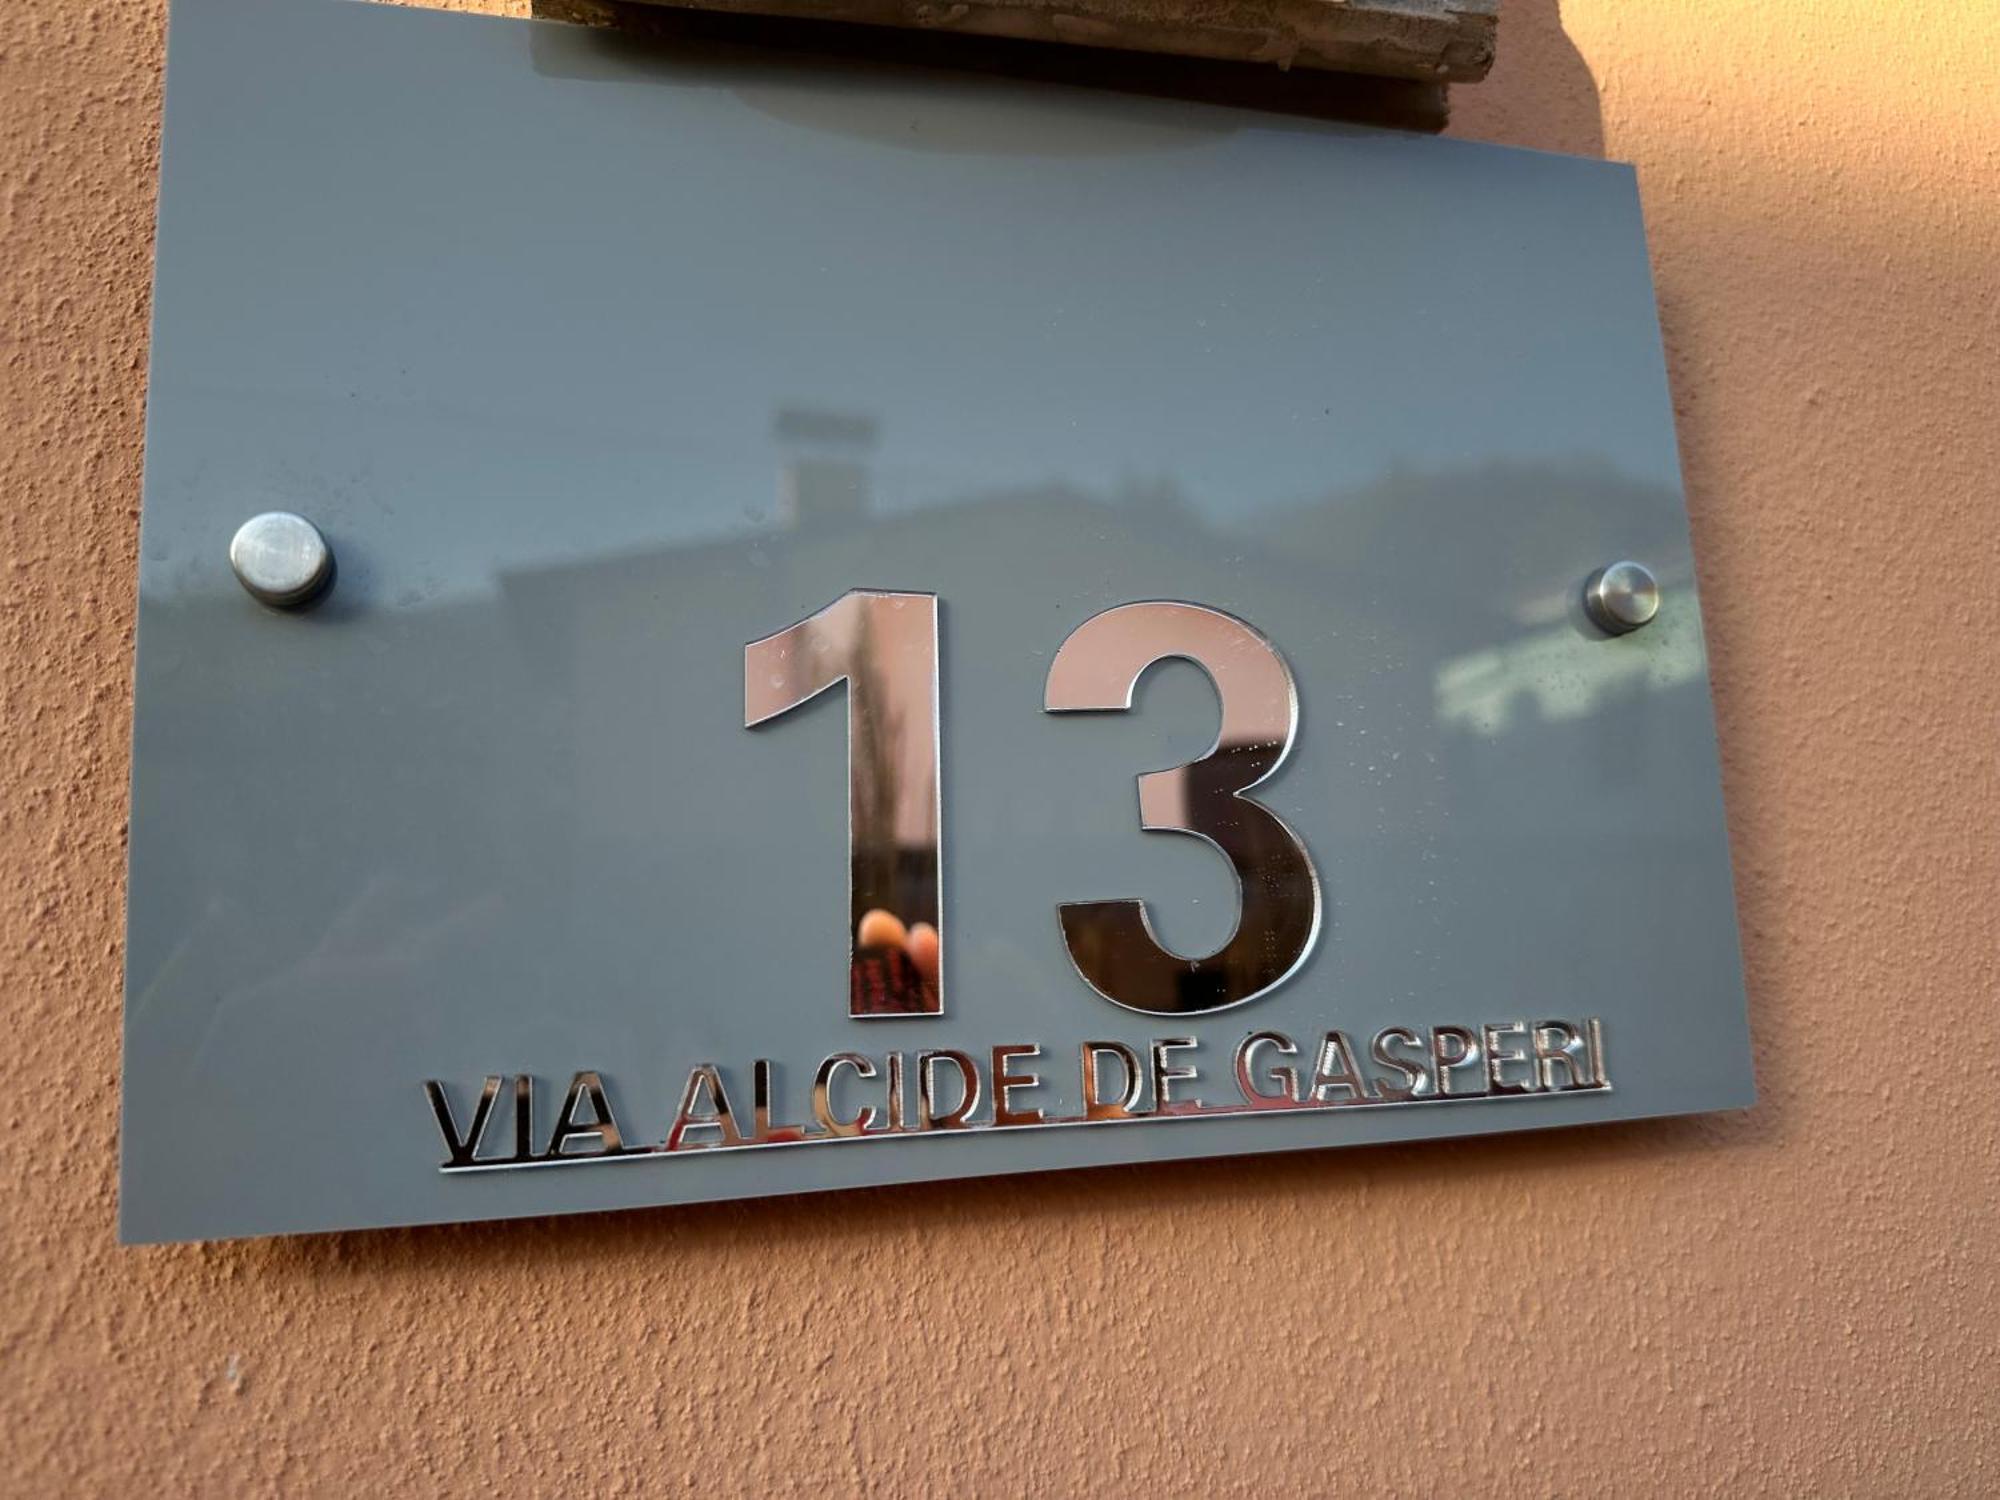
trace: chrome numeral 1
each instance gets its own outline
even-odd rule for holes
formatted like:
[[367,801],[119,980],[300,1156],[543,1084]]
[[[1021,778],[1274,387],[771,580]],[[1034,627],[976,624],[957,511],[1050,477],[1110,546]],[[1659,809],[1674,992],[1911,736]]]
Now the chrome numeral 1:
[[1189,960],[1160,945],[1142,900],[1063,904],[1057,909],[1070,957],[1084,980],[1111,1002],[1155,1016],[1210,1012],[1245,1003],[1279,986],[1303,964],[1318,938],[1323,904],[1317,875],[1306,847],[1286,824],[1247,794],[1276,771],[1291,748],[1298,724],[1298,698],[1289,666],[1273,644],[1252,626],[1226,613],[1194,604],[1158,601],[1119,605],[1084,622],[1062,644],[1049,668],[1044,709],[1052,713],[1130,710],[1137,681],[1153,663],[1175,656],[1202,666],[1220,696],[1222,724],[1215,746],[1197,762],[1138,777],[1140,820],[1146,830],[1186,833],[1209,840],[1231,861],[1240,889],[1240,917],[1233,937],[1215,954]]
[[753,728],[791,711],[838,684],[848,684],[850,1016],[940,1015],[943,1011],[938,600],[934,594],[854,590],[789,628],[744,647],[745,726]]

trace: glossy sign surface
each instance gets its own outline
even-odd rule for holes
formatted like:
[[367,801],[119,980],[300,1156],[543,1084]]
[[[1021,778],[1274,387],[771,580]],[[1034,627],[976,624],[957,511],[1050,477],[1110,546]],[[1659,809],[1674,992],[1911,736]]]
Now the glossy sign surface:
[[[1743,1105],[1753,1093],[1701,629],[1637,200],[1625,168],[1196,107],[743,51],[668,51],[582,30],[315,0],[176,0],[172,26],[141,569],[122,1144],[124,1234],[145,1241],[499,1217],[1076,1166],[1557,1126]],[[228,545],[247,517],[280,509],[308,518],[340,559],[333,589],[309,612],[270,610],[236,583]],[[1584,580],[1628,557],[1660,580],[1658,618],[1615,640],[1582,615]],[[1149,601],[1234,625],[1215,639],[1113,641],[1085,625]],[[1164,962],[1227,954],[1246,930],[1256,945],[1149,1008]],[[1105,952],[1089,913],[1120,912],[1155,947]],[[759,643],[789,637],[823,655],[756,675]]]

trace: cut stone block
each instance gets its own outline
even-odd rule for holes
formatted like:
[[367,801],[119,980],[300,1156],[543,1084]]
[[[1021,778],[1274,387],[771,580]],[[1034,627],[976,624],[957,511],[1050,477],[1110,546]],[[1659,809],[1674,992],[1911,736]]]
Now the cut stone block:
[[[1494,60],[1499,0],[639,0],[644,5],[944,32],[1356,73],[1439,84],[1477,81],[1486,75]],[[596,24],[616,24],[621,6],[601,0],[536,0],[536,14]]]

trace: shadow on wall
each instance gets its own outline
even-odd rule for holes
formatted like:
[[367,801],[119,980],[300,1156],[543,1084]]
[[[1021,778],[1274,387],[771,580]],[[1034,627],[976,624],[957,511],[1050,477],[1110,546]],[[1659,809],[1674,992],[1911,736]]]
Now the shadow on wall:
[[1604,156],[1604,131],[1598,90],[1587,63],[1562,27],[1560,0],[1503,0],[1496,66],[1484,83],[1459,88],[1452,94],[1450,134],[1465,138],[1598,158]]

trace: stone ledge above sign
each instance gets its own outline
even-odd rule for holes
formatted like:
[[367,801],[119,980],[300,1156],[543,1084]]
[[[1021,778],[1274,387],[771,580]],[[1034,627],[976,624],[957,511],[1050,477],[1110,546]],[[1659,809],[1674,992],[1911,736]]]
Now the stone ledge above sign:
[[[959,0],[957,0],[637,0],[642,7],[762,15],[1001,38],[1345,72],[1441,84],[1479,81],[1490,71],[1495,55],[1499,0]],[[537,17],[616,25],[632,0],[534,0]]]

